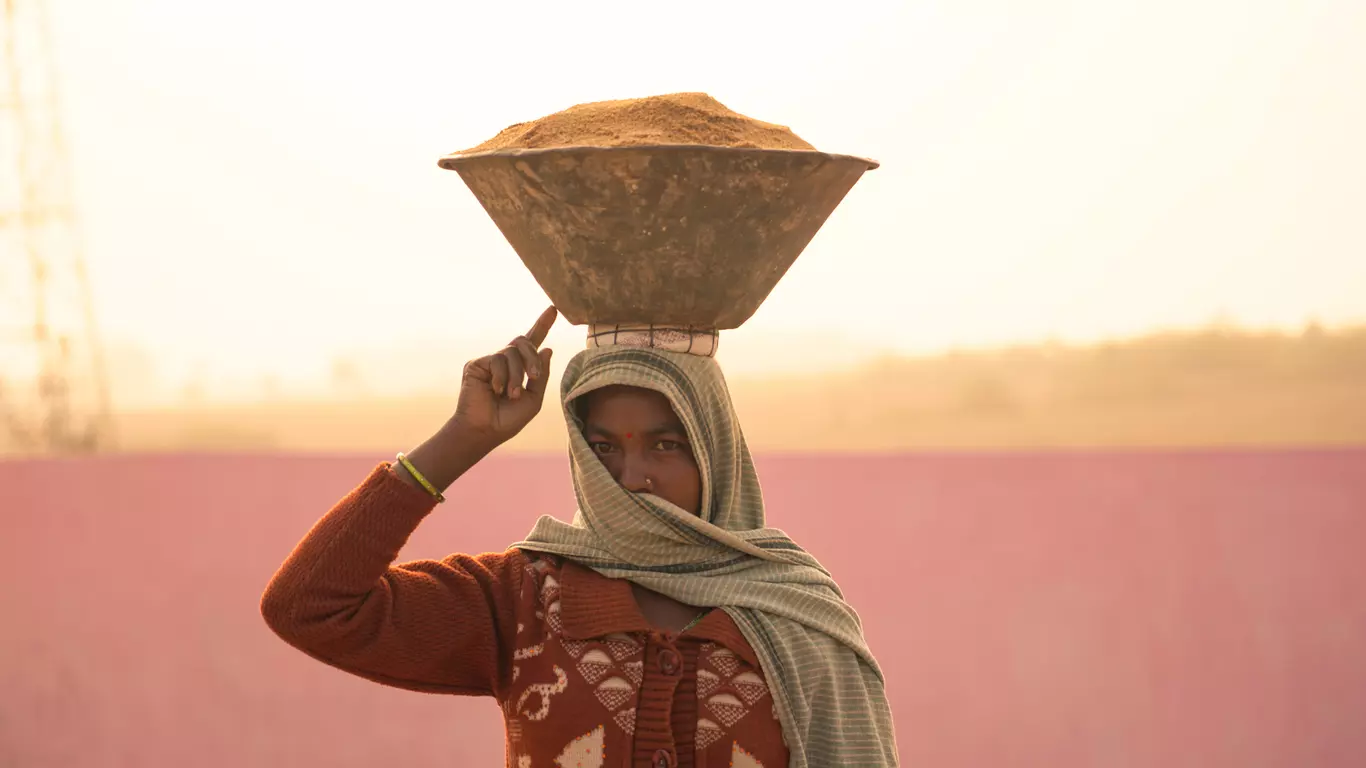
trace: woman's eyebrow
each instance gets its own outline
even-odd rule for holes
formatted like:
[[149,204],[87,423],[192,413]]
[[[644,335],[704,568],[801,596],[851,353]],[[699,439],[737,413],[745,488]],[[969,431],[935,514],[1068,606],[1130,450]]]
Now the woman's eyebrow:
[[[663,424],[655,426],[649,429],[640,432],[641,436],[651,437],[663,435],[686,435],[685,429],[680,425]],[[586,428],[586,432],[611,439],[618,438],[616,434],[605,428],[598,425],[590,424]]]
[[687,435],[686,431],[682,426],[664,425],[653,429],[644,433],[645,436],[654,438],[666,436],[673,436],[687,439]]

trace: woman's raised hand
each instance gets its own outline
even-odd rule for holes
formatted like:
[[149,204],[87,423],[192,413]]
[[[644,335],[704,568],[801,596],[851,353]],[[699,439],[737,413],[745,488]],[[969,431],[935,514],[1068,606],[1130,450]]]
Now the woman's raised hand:
[[458,403],[452,421],[462,432],[490,442],[490,447],[502,444],[520,432],[531,421],[541,408],[549,376],[549,367],[552,350],[540,348],[557,317],[557,310],[552,306],[542,313],[527,334],[515,338],[502,350],[468,362],[464,368]]

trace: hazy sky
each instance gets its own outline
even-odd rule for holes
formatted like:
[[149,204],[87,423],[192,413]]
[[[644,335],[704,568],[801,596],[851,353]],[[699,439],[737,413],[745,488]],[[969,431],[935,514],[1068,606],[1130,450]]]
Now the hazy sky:
[[[861,340],[848,348],[927,349],[1055,338],[1079,340],[1208,322],[1217,315],[1258,326],[1366,320],[1366,4],[1357,0],[1176,0],[840,2],[810,13],[785,2],[596,3],[306,2],[299,0],[49,0],[89,255],[105,335],[144,344],[168,372],[203,362],[220,371],[275,370],[306,377],[346,348],[452,340],[433,354],[503,343],[527,326],[547,300],[456,174],[436,168],[439,155],[476,144],[508,125],[585,101],[704,90],[739,112],[788,126],[823,150],[873,157],[884,164],[858,184],[752,321],[732,336],[732,369],[767,346],[770,358],[810,329]],[[583,329],[561,327],[551,338],[562,353],[581,349]]]

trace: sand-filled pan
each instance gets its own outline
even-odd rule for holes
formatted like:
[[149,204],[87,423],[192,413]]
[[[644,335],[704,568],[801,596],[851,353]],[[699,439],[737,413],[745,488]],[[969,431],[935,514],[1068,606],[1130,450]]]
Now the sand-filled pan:
[[459,174],[563,316],[573,323],[653,323],[721,329],[734,329],[751,317],[859,178],[878,164],[868,159],[803,150],[693,145],[605,147],[585,146],[458,153],[442,158],[438,164]]

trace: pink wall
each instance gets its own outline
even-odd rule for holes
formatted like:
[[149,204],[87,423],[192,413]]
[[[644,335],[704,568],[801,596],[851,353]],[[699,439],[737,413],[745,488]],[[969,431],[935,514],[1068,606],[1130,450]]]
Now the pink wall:
[[[903,761],[907,766],[1146,766],[1232,767],[1366,766],[1366,450],[1268,453],[1164,453],[760,458],[772,524],[785,529],[830,566],[865,619],[869,639],[888,676]],[[315,518],[382,458],[168,457],[0,464],[0,766],[248,766],[501,765],[501,725],[491,702],[403,693],[354,679],[309,660],[273,638],[258,616],[258,594],[275,567]],[[539,513],[567,513],[571,496],[563,458],[502,458],[480,466],[411,541],[404,558],[499,549],[525,532]]]

